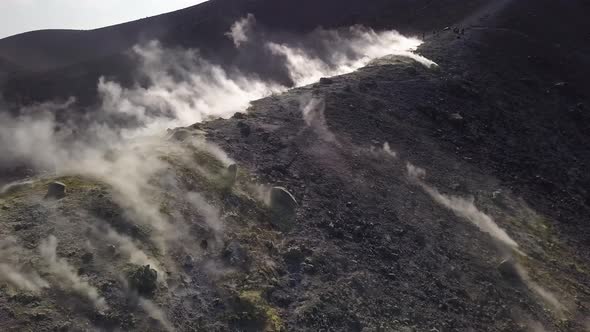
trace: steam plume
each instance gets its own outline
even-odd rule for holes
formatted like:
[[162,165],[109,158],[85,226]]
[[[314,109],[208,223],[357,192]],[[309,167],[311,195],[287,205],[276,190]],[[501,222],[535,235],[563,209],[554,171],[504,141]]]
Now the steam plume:
[[[150,83],[148,87],[125,88],[115,82],[100,78],[98,89],[103,101],[102,108],[107,112],[121,113],[131,117],[150,133],[161,131],[170,127],[184,126],[214,117],[228,117],[247,108],[250,101],[287,90],[290,86],[280,85],[271,80],[258,77],[255,73],[247,74],[235,68],[226,68],[202,57],[197,50],[164,49],[158,42],[154,41],[143,46],[135,46],[134,52],[141,64],[140,70]],[[285,67],[295,86],[301,86],[317,82],[321,77],[332,76],[348,73],[367,65],[373,59],[392,54],[410,57],[429,67],[433,62],[413,53],[422,42],[418,39],[405,37],[395,31],[377,32],[359,25],[346,30],[318,30],[302,38],[302,44],[266,40],[262,45],[272,53],[266,55],[283,61]],[[234,23],[227,35],[233,40],[237,47],[250,40],[255,31],[255,17],[251,14]]]
[[249,36],[256,22],[254,15],[248,14],[247,16],[235,22],[231,27],[230,31],[225,34],[233,41],[235,46],[238,48],[244,43],[249,42]]
[[[415,166],[408,162],[407,169],[409,177],[414,181],[428,194],[438,203],[454,212],[458,216],[467,219],[477,226],[480,230],[491,235],[500,244],[510,249],[506,254],[513,260],[513,252],[527,256],[518,249],[518,244],[486,214],[480,211],[474,204],[473,199],[468,200],[460,197],[443,195],[437,189],[427,185],[424,181],[426,174],[425,170]],[[512,263],[519,277],[522,281],[531,291],[539,296],[543,301],[551,306],[556,311],[558,315],[563,316],[566,309],[564,305],[559,301],[555,295],[530,278],[526,269],[520,263],[513,261]]]
[[223,230],[223,222],[221,221],[219,209],[209,204],[201,194],[195,192],[191,192],[187,194],[187,198],[199,212],[204,218],[207,224],[215,233],[218,238]]
[[[89,111],[82,125],[77,119],[59,120],[56,114],[70,110],[75,104],[75,98],[64,102],[50,102],[22,108],[20,117],[0,115],[0,164],[24,161],[43,171],[58,175],[83,175],[109,185],[113,192],[113,198],[131,220],[149,227],[154,240],[165,255],[167,243],[184,239],[182,220],[172,224],[169,216],[163,214],[153,200],[161,190],[156,179],[168,178],[170,166],[161,156],[186,155],[191,147],[206,150],[227,165],[232,162],[223,151],[202,139],[183,144],[166,140],[162,133],[169,128],[184,126],[218,117],[226,118],[238,111],[244,111],[251,101],[298,86],[316,82],[319,78],[347,73],[366,65],[372,58],[390,54],[409,56],[427,65],[432,63],[412,53],[421,44],[418,39],[405,37],[394,31],[376,32],[362,26],[343,30],[318,30],[296,41],[270,38],[259,45],[271,59],[282,63],[293,84],[282,84],[256,73],[223,66],[203,57],[197,50],[166,49],[156,41],[135,47],[133,51],[140,63],[139,73],[147,82],[126,87],[105,78],[99,80],[97,88],[101,101],[97,108]],[[56,256],[57,238],[50,237],[41,243],[39,250],[52,277],[50,281],[85,296],[99,308],[106,308],[106,303],[95,288],[81,278],[67,261]],[[337,138],[329,131],[325,117],[325,101],[318,97],[307,97],[301,104],[304,120],[323,140],[335,142]],[[48,284],[33,274],[23,273],[17,263],[0,261],[0,278],[16,287],[37,292]],[[198,194],[182,192],[176,184],[172,183],[173,192],[188,200],[218,236],[223,232],[223,224],[218,210],[209,204]],[[250,15],[233,24],[228,35],[240,51],[246,51],[257,39],[252,37],[257,27],[254,16]],[[107,231],[104,237],[119,244],[133,263],[158,266],[129,239],[114,232]]]
[[159,308],[152,302],[144,298],[140,298],[139,304],[144,311],[152,318],[160,323],[165,330],[170,332],[175,331],[173,326],[167,318],[160,308]]
[[304,120],[308,126],[312,128],[321,139],[328,142],[336,142],[335,135],[329,130],[325,116],[324,111],[325,113],[326,104],[324,98],[306,96],[302,103],[302,112]]
[[26,273],[19,270],[12,266],[6,264],[0,263],[0,281],[5,282],[14,287],[22,290],[29,291],[34,293],[38,293],[44,288],[48,288],[49,284],[36,273]]
[[49,284],[34,271],[25,271],[19,261],[19,257],[24,254],[28,254],[28,251],[24,248],[17,244],[16,238],[6,237],[0,241],[0,283],[3,283],[20,290],[28,291],[34,293],[40,293],[44,288],[48,288]]
[[[118,250],[125,254],[128,258],[129,263],[140,266],[148,265],[152,268],[157,271],[159,275],[164,275],[163,271],[159,263],[155,260],[149,257],[143,250],[139,249],[132,239],[126,236],[120,234],[107,225],[103,225],[105,232],[100,232],[103,238],[118,245]],[[95,231],[99,232],[98,230]]]
[[430,186],[422,181],[426,174],[424,170],[408,163],[407,168],[409,176],[419,184],[425,192],[431,196],[436,202],[444,206],[452,211],[458,216],[467,219],[475,225],[482,231],[490,235],[498,241],[510,248],[517,249],[518,245],[505,231],[498,226],[490,216],[480,211],[474,204],[473,199],[465,199],[460,197],[444,195],[440,193],[437,189]]
[[72,290],[86,297],[94,304],[97,309],[102,310],[108,309],[106,302],[99,294],[97,290],[87,282],[82,280],[73,267],[64,259],[58,257],[56,252],[57,244],[57,240],[54,236],[50,236],[49,238],[41,242],[39,249],[41,255],[45,260],[51,273],[55,276],[56,280],[63,288]]
[[383,146],[383,150],[386,154],[390,156],[390,157],[397,158],[397,152],[393,151],[391,148],[389,143],[387,142],[385,142]]
[[[139,86],[129,89],[121,87],[120,84],[100,78],[98,89],[103,101],[102,108],[107,112],[118,112],[130,116],[145,129],[139,133],[152,133],[161,132],[168,128],[184,126],[203,121],[211,118],[228,117],[247,107],[250,101],[285,89],[275,84],[263,81],[255,77],[249,77],[238,71],[231,74],[219,65],[214,64],[202,58],[196,50],[164,50],[158,42],[152,42],[142,47],[138,46],[133,49],[140,58],[142,71],[151,84],[145,88]],[[127,132],[127,136],[137,135],[137,130]]]
[[405,37],[395,31],[376,32],[371,29],[360,26],[354,26],[343,32],[336,30],[317,30],[314,37],[320,39],[323,48],[332,51],[326,56],[322,57],[314,55],[314,51],[285,43],[268,42],[266,46],[274,55],[284,56],[290,76],[297,86],[307,85],[316,82],[321,78],[340,75],[352,72],[367,65],[374,59],[389,55],[398,55],[411,58],[429,67],[437,64],[423,57],[413,53],[422,42],[418,39]]

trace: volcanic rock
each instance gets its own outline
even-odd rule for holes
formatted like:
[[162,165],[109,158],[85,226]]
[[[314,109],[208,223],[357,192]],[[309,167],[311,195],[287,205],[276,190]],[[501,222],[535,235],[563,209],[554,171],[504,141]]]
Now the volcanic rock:
[[236,164],[231,164],[225,171],[223,175],[223,184],[224,188],[229,188],[233,187],[237,179],[237,171],[238,169]]
[[288,192],[285,188],[279,187],[275,187],[271,189],[270,204],[272,212],[272,223],[279,228],[286,230],[291,229],[294,225],[298,203],[291,193]]
[[152,269],[150,265],[146,265],[141,267],[129,274],[129,282],[132,287],[137,290],[139,294],[146,296],[152,296],[157,288],[157,270]]
[[512,259],[506,259],[501,262],[497,267],[502,276],[507,279],[512,281],[519,280],[520,278],[519,273],[518,273],[515,261]]
[[238,122],[237,126],[240,128],[240,132],[243,137],[249,137],[251,133],[251,127],[247,124],[243,122]]
[[47,199],[60,199],[65,197],[66,195],[66,190],[67,186],[64,184],[60,182],[51,182],[53,183],[49,184],[47,193],[45,197]]
[[321,78],[319,82],[322,85],[329,85],[334,83],[333,79],[324,77],[325,78]]

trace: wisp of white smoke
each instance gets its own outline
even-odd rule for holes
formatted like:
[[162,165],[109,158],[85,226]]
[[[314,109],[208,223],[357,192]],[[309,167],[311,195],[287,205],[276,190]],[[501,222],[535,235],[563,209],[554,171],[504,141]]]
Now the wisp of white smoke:
[[256,22],[255,16],[252,14],[248,14],[247,16],[237,21],[231,26],[230,31],[226,33],[226,36],[231,39],[234,43],[234,45],[238,48],[243,44],[249,41],[249,36]]
[[7,264],[0,263],[0,282],[5,282],[12,286],[22,290],[27,291],[34,293],[38,293],[44,288],[48,288],[49,284],[42,278],[38,274],[34,273],[27,273],[23,272],[12,266]]
[[501,243],[509,248],[517,249],[518,245],[503,229],[499,227],[491,217],[478,209],[474,204],[473,199],[465,199],[460,197],[441,194],[437,189],[426,184],[423,180],[426,175],[425,170],[415,166],[408,162],[407,167],[408,174],[412,180],[416,181],[424,191],[428,194],[438,203],[454,212],[457,215],[470,221],[482,231],[488,234]]
[[397,152],[392,150],[389,143],[387,142],[385,142],[383,146],[383,151],[388,155],[393,158],[397,158]]
[[57,252],[57,240],[54,236],[50,236],[49,238],[41,242],[39,249],[41,256],[44,258],[49,270],[55,279],[62,288],[72,290],[87,298],[94,304],[97,309],[102,310],[108,309],[105,299],[100,296],[97,289],[84,280],[76,273],[75,268],[68,263],[65,259],[58,257]]
[[25,270],[20,262],[20,257],[25,254],[29,254],[28,250],[20,246],[15,238],[11,237],[6,237],[0,240],[0,284],[5,284],[13,288],[34,293],[40,293],[44,288],[48,288],[49,286],[48,282],[39,276],[37,272]]
[[[142,46],[136,46],[133,51],[141,63],[140,72],[149,80],[149,86],[125,88],[118,83],[101,78],[98,87],[103,102],[102,109],[108,112],[122,113],[133,117],[145,129],[128,131],[129,135],[152,133],[172,127],[184,126],[216,117],[226,118],[239,111],[244,111],[251,101],[288,90],[289,86],[281,85],[270,80],[264,80],[253,74],[248,75],[236,69],[231,71],[202,57],[197,50],[180,50],[164,49],[158,42],[154,41]],[[388,55],[397,55],[409,57],[429,67],[435,65],[432,61],[413,53],[422,42],[418,39],[403,36],[396,31],[377,32],[369,28],[355,26],[345,31],[319,29],[306,38],[319,39],[322,50],[273,41],[265,42],[264,47],[271,51],[272,55],[282,60],[287,71],[295,86],[302,86],[317,82],[320,78],[350,73],[368,64],[371,60]],[[252,14],[234,23],[227,34],[238,48],[249,40],[254,31],[256,19]],[[331,53],[322,57],[314,55],[320,51]]]
[[408,174],[411,180],[416,182],[434,201],[451,210],[458,216],[468,220],[478,227],[481,231],[491,235],[493,239],[504,247],[509,249],[505,254],[510,257],[509,264],[513,264],[517,274],[524,284],[534,293],[553,308],[559,316],[563,316],[566,308],[557,298],[555,295],[530,278],[526,269],[519,263],[514,260],[513,256],[513,252],[527,256],[518,249],[518,244],[501,228],[495,223],[492,217],[479,210],[475,205],[473,199],[465,199],[460,197],[444,195],[435,188],[425,183],[424,179],[426,175],[426,171],[408,162],[406,166]]
[[139,304],[142,309],[153,319],[159,322],[165,330],[171,332],[175,331],[175,329],[162,310],[156,306],[153,302],[144,298],[139,298]]
[[389,55],[397,55],[411,58],[428,67],[435,66],[434,62],[413,52],[423,43],[418,38],[410,38],[403,36],[396,31],[375,32],[374,30],[360,26],[354,26],[349,29],[345,35],[335,30],[319,30],[315,33],[320,35],[325,48],[333,51],[325,60],[314,55],[304,48],[298,47],[283,43],[268,42],[267,47],[274,54],[284,57],[291,78],[298,87],[316,82],[321,78],[341,75],[355,71],[369,64],[372,60]]
[[[96,179],[110,186],[117,204],[137,222],[151,227],[154,240],[164,250],[166,242],[183,236],[178,227],[174,227],[153,201],[158,186],[152,180],[169,169],[170,165],[160,158],[174,152],[181,156],[186,150],[178,144],[164,139],[164,129],[188,125],[219,117],[227,118],[236,112],[245,110],[251,101],[292,88],[237,69],[228,69],[202,57],[197,50],[165,49],[156,41],[140,46],[136,46],[133,50],[140,62],[140,72],[147,80],[147,84],[126,87],[102,77],[97,88],[102,103],[97,110],[100,119],[130,119],[129,123],[95,122],[80,128],[74,121],[64,123],[57,120],[55,113],[72,106],[74,99],[61,103],[46,103],[23,109],[20,117],[0,115],[0,164],[16,160],[25,162],[56,175],[81,175]],[[318,29],[313,38],[323,39],[322,48],[334,51],[328,55],[319,56],[319,51],[294,43],[268,40],[263,46],[274,59],[282,60],[295,87],[316,82],[319,78],[347,73],[366,65],[371,59],[389,54],[404,55],[415,59],[428,66],[433,64],[412,52],[421,44],[418,39],[405,37],[394,31],[376,32],[368,28],[354,27],[345,32]],[[95,288],[81,278],[67,261],[56,256],[57,238],[51,237],[41,244],[39,251],[51,275],[51,280],[88,298],[99,308],[106,308],[106,303]],[[311,98],[302,104],[302,111],[308,124],[320,133],[325,140],[335,141],[324,120],[324,100]],[[0,274],[5,282],[21,288],[36,291],[46,287],[46,283],[32,275],[23,274],[17,266],[2,262]],[[255,28],[255,17],[250,15],[232,25],[229,35],[238,48],[253,40],[250,36]],[[195,194],[183,197],[197,206],[197,210],[218,234],[223,230],[218,211]],[[118,243],[129,253],[131,261],[138,264],[150,262],[150,258],[140,252],[129,239],[108,232],[104,237]],[[232,161],[219,149],[202,140],[197,148],[206,149],[227,165]]]
[[326,104],[324,98],[307,95],[301,100],[301,109],[304,121],[311,128],[315,131],[319,138],[327,142],[336,142],[336,136],[329,130],[326,118],[324,113],[325,113]]
[[202,58],[196,50],[164,50],[159,43],[154,41],[142,47],[136,46],[134,50],[140,59],[142,72],[149,80],[150,86],[146,88],[137,86],[133,88],[125,88],[114,82],[100,78],[98,89],[103,101],[102,109],[108,112],[123,113],[131,116],[143,126],[144,130],[126,130],[127,136],[161,132],[168,128],[185,126],[213,118],[228,117],[248,106],[249,102],[285,89],[278,85],[264,81],[255,77],[249,77],[239,72],[230,75],[225,69]]

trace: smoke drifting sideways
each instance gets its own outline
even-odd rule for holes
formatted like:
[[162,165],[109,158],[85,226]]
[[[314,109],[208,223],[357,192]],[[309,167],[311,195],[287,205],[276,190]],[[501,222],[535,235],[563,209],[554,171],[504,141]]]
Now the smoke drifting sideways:
[[100,296],[97,289],[82,279],[77,273],[75,268],[68,263],[65,259],[58,257],[56,252],[58,241],[54,236],[50,236],[49,238],[43,241],[39,247],[40,254],[44,258],[49,270],[55,278],[56,282],[65,288],[70,289],[86,297],[100,310],[107,310],[108,308],[105,299]]
[[[75,97],[63,102],[54,101],[22,107],[19,117],[0,112],[0,167],[26,164],[38,171],[56,175],[84,175],[101,180],[112,186],[122,207],[128,210],[162,234],[161,243],[178,235],[174,228],[148,199],[156,189],[150,179],[166,170],[169,165],[160,158],[176,150],[178,155],[183,155],[183,147],[165,139],[165,129],[189,125],[212,118],[228,118],[236,112],[246,110],[250,101],[287,90],[293,86],[280,84],[251,72],[246,73],[237,68],[226,68],[202,57],[198,50],[165,49],[156,41],[132,49],[139,62],[141,76],[148,82],[128,87],[101,77],[97,87],[101,101],[99,105],[80,117],[68,118],[69,111],[75,104]],[[378,32],[359,26],[338,30],[318,30],[289,43],[278,39],[261,40],[265,33],[258,30],[255,16],[249,15],[234,24],[227,34],[239,51],[249,52],[252,48],[262,47],[271,61],[280,61],[297,87],[324,77],[355,70],[370,62],[372,58],[390,54],[405,54],[420,60],[426,65],[433,64],[412,53],[421,43],[418,39],[405,37],[394,31]],[[310,126],[323,132],[325,140],[334,140],[323,120],[323,104],[321,100],[312,99],[303,105],[303,114]],[[209,142],[197,141],[197,148],[212,151],[226,164],[231,160]]]
[[523,283],[535,294],[546,303],[550,305],[553,309],[560,317],[564,317],[564,313],[567,309],[558,299],[555,295],[536,282],[530,277],[526,268],[518,262],[514,255],[515,254],[526,256],[519,248],[518,243],[511,238],[493,219],[493,218],[480,210],[475,205],[473,199],[466,199],[461,197],[445,195],[435,188],[426,183],[425,180],[427,174],[425,170],[408,162],[406,166],[408,178],[415,183],[437,203],[450,210],[458,216],[467,220],[476,226],[483,232],[489,234],[502,251],[502,254],[507,257],[506,262],[513,265],[515,272]]
[[20,253],[22,255],[26,250],[22,247],[18,245],[17,239],[11,237],[7,237],[0,240],[0,283],[8,285],[12,289],[25,291],[37,294],[41,292],[44,288],[49,288],[49,283],[44,279],[35,271],[27,271],[18,258]]
[[[251,101],[288,90],[291,86],[283,85],[251,72],[247,74],[237,68],[226,68],[202,57],[198,50],[165,49],[156,40],[143,45],[134,47],[133,51],[139,62],[139,71],[148,84],[125,87],[116,82],[101,78],[97,87],[101,102],[98,108],[87,111],[82,124],[74,119],[56,120],[56,114],[63,114],[76,102],[73,98],[64,103],[50,102],[22,108],[19,118],[0,114],[0,165],[17,160],[23,160],[38,167],[63,168],[63,162],[86,158],[87,150],[103,150],[120,147],[122,141],[132,138],[160,135],[168,128],[186,126],[214,118],[228,118],[236,112],[246,110]],[[327,30],[319,29],[290,43],[271,40],[259,41],[262,32],[257,32],[256,19],[252,14],[234,23],[227,35],[239,49],[250,50],[244,47],[250,43],[259,43],[265,50],[270,62],[279,61],[293,81],[293,86],[300,86],[315,82],[322,77],[342,74],[359,69],[375,58],[393,54],[409,56],[430,67],[433,63],[412,52],[422,43],[418,39],[405,37],[394,31],[375,32],[371,29],[359,26],[338,30]]]
[[416,182],[433,200],[452,211],[458,216],[467,219],[476,226],[483,232],[488,234],[500,244],[512,250],[518,250],[518,245],[503,229],[499,227],[491,217],[478,209],[475,205],[473,199],[467,199],[460,197],[441,194],[437,189],[425,183],[426,171],[408,162],[406,166],[408,175],[412,181]]
[[279,63],[278,71],[284,71],[291,80],[291,85],[279,84],[275,78],[251,68],[225,67],[201,56],[198,50],[164,49],[159,42],[155,41],[134,48],[134,53],[140,63],[140,72],[149,83],[147,87],[135,86],[128,89],[115,82],[101,78],[98,86],[103,112],[128,116],[144,130],[124,130],[128,134],[159,132],[167,128],[184,126],[216,117],[227,118],[239,111],[245,110],[251,101],[290,89],[317,82],[320,78],[334,76],[352,72],[368,64],[374,59],[388,55],[399,55],[409,57],[429,67],[437,64],[413,52],[422,43],[419,39],[406,37],[395,31],[376,32],[369,28],[359,26],[338,30],[319,29],[307,35],[289,38],[289,42],[279,40],[268,40],[264,31],[258,31],[255,17],[251,14],[233,24],[226,36],[231,39],[240,53],[266,57],[260,61],[266,63]]
[[[134,220],[153,229],[153,241],[165,255],[168,244],[178,242],[185,234],[182,221],[171,222],[153,202],[154,193],[161,192],[160,184],[153,178],[172,179],[165,185],[178,191],[176,197],[184,197],[207,222],[218,238],[223,229],[220,213],[197,193],[183,192],[172,176],[166,176],[171,167],[161,156],[191,154],[186,145],[167,139],[165,129],[186,126],[213,118],[226,118],[246,109],[251,101],[317,81],[321,77],[343,74],[360,68],[376,57],[392,54],[404,55],[415,59],[427,66],[434,64],[412,52],[422,43],[418,39],[405,37],[394,31],[378,32],[359,26],[341,30],[318,30],[296,41],[266,40],[254,46],[263,48],[270,61],[280,62],[293,84],[282,84],[251,71],[225,67],[201,56],[198,50],[166,49],[156,41],[134,47],[133,51],[139,63],[143,83],[128,87],[102,77],[97,86],[100,103],[80,116],[68,118],[76,102],[74,98],[62,102],[54,101],[22,107],[17,117],[0,111],[0,168],[24,164],[47,176],[80,175],[101,181],[110,186],[117,204]],[[72,284],[75,290],[100,308],[106,308],[104,300],[92,286],[79,279],[73,268],[54,254],[58,238],[50,238],[40,246],[39,251],[56,281]],[[0,280],[36,293],[47,287],[47,282],[33,273],[24,272],[9,262],[0,262]],[[250,15],[232,25],[227,35],[234,43],[239,52],[247,52],[260,38],[255,17]],[[316,130],[326,130],[322,100],[311,99],[302,106],[307,122]],[[232,161],[223,151],[203,139],[196,139],[188,145],[212,153],[226,165]],[[150,262],[152,258],[141,254],[136,246],[126,245],[136,263]],[[124,237],[112,231],[105,235],[105,239],[124,241]],[[334,140],[327,130],[324,139]],[[169,269],[168,265],[157,269]]]
[[233,41],[236,48],[238,48],[244,43],[248,42],[250,39],[250,34],[254,31],[252,31],[256,24],[256,19],[253,14],[249,14],[245,17],[237,21],[231,26],[230,31],[225,34],[228,37]]
[[345,31],[323,30],[317,30],[313,36],[314,39],[320,40],[318,50],[309,51],[304,45],[298,46],[269,42],[265,45],[274,55],[284,56],[290,77],[297,86],[307,85],[316,82],[321,78],[341,75],[355,71],[369,64],[372,60],[389,55],[404,56],[413,59],[427,67],[437,66],[434,62],[412,52],[423,42],[417,39],[404,37],[396,31],[389,31],[378,33],[370,29],[360,26],[354,26]]

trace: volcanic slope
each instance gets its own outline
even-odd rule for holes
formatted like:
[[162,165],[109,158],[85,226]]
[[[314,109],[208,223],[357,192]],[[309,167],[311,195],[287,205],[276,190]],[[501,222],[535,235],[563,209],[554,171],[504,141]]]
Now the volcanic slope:
[[[304,322],[318,328],[351,329],[378,325],[384,322],[368,323],[368,317],[387,317],[422,330],[524,330],[542,328],[549,330],[585,330],[588,300],[587,250],[588,218],[587,167],[590,156],[588,148],[588,52],[582,31],[590,31],[582,14],[588,3],[580,1],[563,4],[539,1],[509,1],[493,3],[453,26],[427,35],[420,52],[440,65],[433,70],[400,58],[383,59],[357,72],[253,103],[247,118],[212,122],[199,127],[236,159],[271,183],[281,183],[303,202],[297,229],[289,235],[291,246],[309,248],[309,259],[320,269],[307,274],[305,262],[290,274],[301,282],[281,289],[293,299],[287,308],[293,312],[287,319],[292,327]],[[572,19],[566,23],[549,19],[555,12]],[[245,126],[251,128],[249,137],[241,135]],[[385,325],[384,329],[401,329]]]
[[[356,72],[253,102],[251,107],[230,119],[205,122],[169,132],[165,139],[136,148],[109,153],[108,171],[60,176],[40,175],[5,189],[0,196],[1,268],[0,319],[1,329],[91,330],[406,331],[582,331],[587,328],[589,298],[587,237],[588,197],[588,93],[586,36],[573,28],[585,29],[584,2],[514,1],[488,6],[447,29],[425,34],[426,43],[418,51],[439,65],[431,68],[404,57],[385,57]],[[298,202],[297,217],[288,229],[276,224],[266,194],[272,185],[287,188]],[[66,197],[58,201],[44,199],[49,184],[57,180],[68,186]],[[235,184],[229,165],[239,165]],[[552,20],[558,13],[570,20]],[[130,162],[138,171],[127,172]]]

